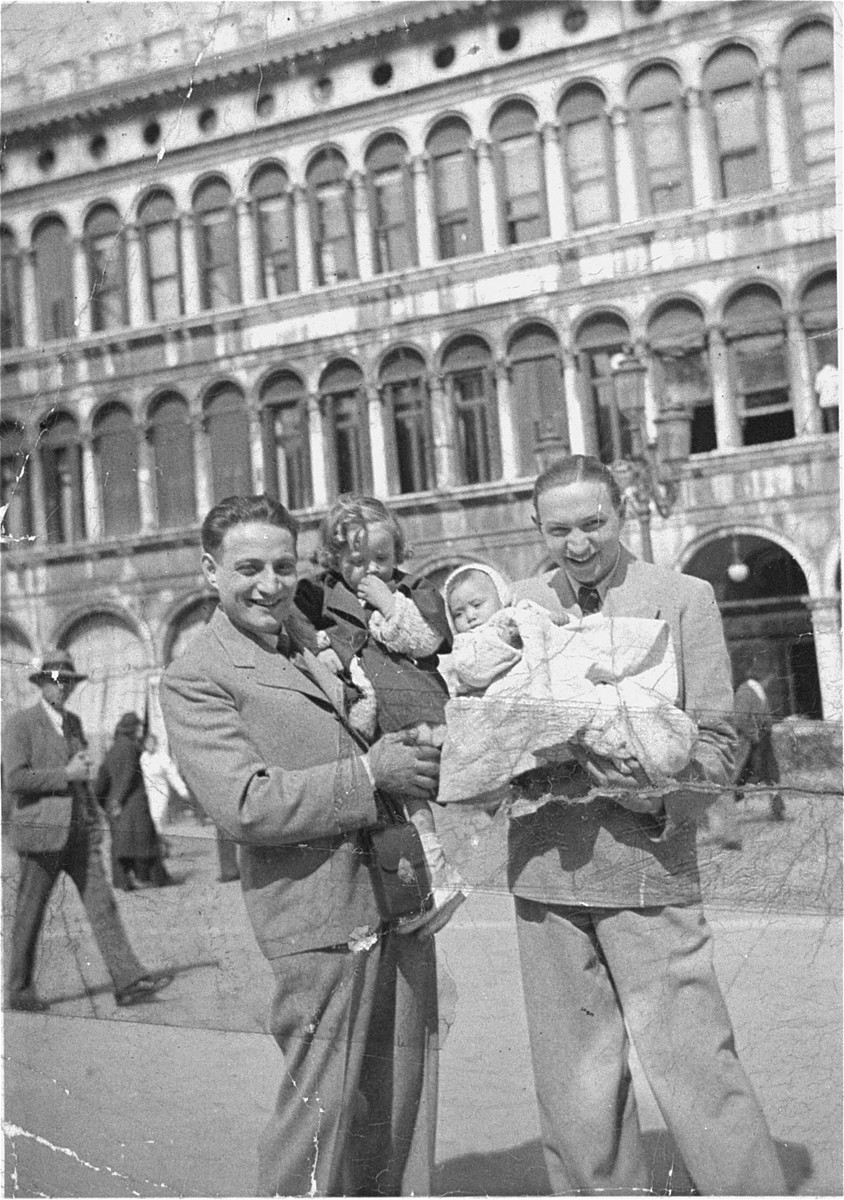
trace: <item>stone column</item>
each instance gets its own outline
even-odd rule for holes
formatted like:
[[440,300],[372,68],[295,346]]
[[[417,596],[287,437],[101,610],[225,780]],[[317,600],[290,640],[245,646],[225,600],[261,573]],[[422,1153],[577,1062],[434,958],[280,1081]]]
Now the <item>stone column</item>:
[[584,407],[576,354],[570,347],[561,349],[563,380],[568,422],[568,428],[571,452],[575,454],[585,454],[593,452],[586,448],[593,442],[589,431],[593,429],[593,422],[584,419]]
[[499,218],[494,175],[491,156],[491,148],[488,142],[480,140],[474,145],[477,160],[479,203],[481,222],[482,248],[485,253],[492,253],[505,243],[499,228]]
[[32,522],[36,548],[44,548],[48,542],[43,465],[40,452],[37,448],[31,448],[28,461],[31,472],[31,488]]
[[370,232],[367,191],[364,177],[358,172],[354,172],[350,178],[353,192],[353,223],[358,276],[360,280],[369,280],[374,276],[373,265],[372,242]]
[[550,122],[543,125],[541,132],[548,207],[550,237],[557,239],[562,239],[570,235],[569,196],[563,166],[558,126]]
[[792,368],[791,374],[792,384],[792,400],[796,436],[813,435],[822,432],[822,419],[814,387],[814,382],[806,336],[798,314],[789,311],[786,315],[786,324],[789,358]]
[[688,114],[687,123],[691,172],[692,193],[695,207],[709,207],[713,204],[714,193],[711,169],[711,162],[705,117],[700,89],[690,88],[685,91],[685,102]]
[[258,263],[252,207],[247,200],[238,200],[235,210],[236,215],[242,304],[254,304],[261,294],[258,277]]
[[614,137],[614,154],[619,220],[621,224],[638,219],[639,214],[638,207],[638,196],[631,137],[627,110],[621,107],[614,107],[610,114]]
[[456,437],[450,398],[447,393],[447,385],[442,376],[432,375],[429,379],[432,425],[437,482],[438,488],[450,488],[455,486],[458,481]]
[[98,475],[94,453],[92,435],[87,434],[82,441],[82,470],[83,502],[86,536],[88,542],[97,542],[103,539],[103,531],[101,513]]
[[657,430],[656,418],[659,414],[659,406],[655,390],[653,354],[648,343],[642,340],[637,340],[634,344],[634,352],[636,357],[645,368],[642,380],[643,391],[645,432],[647,441],[656,442]]
[[294,211],[294,223],[296,243],[296,256],[299,290],[305,292],[313,291],[315,286],[313,259],[307,189],[299,184],[292,188]]
[[198,514],[205,514],[213,505],[213,483],[210,447],[204,413],[191,417],[193,433],[195,487],[196,491],[196,506]]
[[599,452],[599,439],[596,415],[590,380],[584,364],[585,352],[574,352],[575,374],[575,390],[572,397],[576,399],[576,405],[580,422],[584,454],[598,456]]
[[40,315],[38,309],[35,275],[34,252],[30,249],[23,249],[20,253],[21,342],[24,347],[38,346],[40,339]]
[[383,408],[379,389],[372,385],[364,385],[368,416],[369,441],[372,470],[373,492],[378,496],[391,494],[394,490],[388,477],[387,462],[387,452]]
[[414,203],[419,267],[432,265],[437,259],[434,241],[433,207],[431,201],[431,190],[428,173],[429,158],[426,154],[413,157],[411,166],[413,177]]
[[810,611],[817,660],[824,721],[842,721],[842,655],[839,599],[835,597],[808,599],[807,605]]
[[154,483],[154,457],[150,437],[150,427],[144,422],[138,422],[134,428],[138,446],[138,466],[137,477],[141,531],[143,533],[150,532],[157,527],[157,500]]
[[263,493],[266,485],[265,479],[261,410],[258,406],[250,405],[247,411],[249,430],[250,456],[253,489],[255,494]]
[[495,366],[496,394],[500,444],[502,475],[503,480],[507,481],[520,477],[522,473],[516,432],[513,419],[509,367],[505,359],[498,359]]
[[181,227],[180,232],[184,310],[186,315],[195,315],[201,311],[201,293],[195,236],[195,225],[193,217],[185,213],[180,217]]
[[79,337],[89,336],[92,331],[92,286],[89,276],[85,244],[83,239],[78,238],[72,240],[72,266],[74,305],[74,327]]
[[779,69],[775,67],[768,67],[763,72],[762,76],[765,98],[765,128],[763,137],[766,133],[770,166],[771,182],[774,189],[781,190],[789,187],[791,174],[788,145],[788,125]]
[[129,225],[126,228],[126,276],[129,316],[129,324],[132,329],[148,324],[145,273],[140,241],[140,232],[137,226]]
[[741,447],[743,443],[742,430],[731,383],[726,342],[721,327],[711,325],[708,329],[708,352],[716,430],[717,448],[721,450]]
[[312,393],[307,397],[308,432],[314,507],[325,507],[328,503],[328,481],[326,467],[326,457],[322,413],[318,395]]

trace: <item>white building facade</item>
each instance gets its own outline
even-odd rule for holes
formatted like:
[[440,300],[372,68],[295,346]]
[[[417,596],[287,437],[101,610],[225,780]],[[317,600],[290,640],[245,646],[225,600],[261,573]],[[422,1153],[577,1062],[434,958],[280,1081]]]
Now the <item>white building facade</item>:
[[655,559],[711,579],[722,606],[731,648],[754,647],[780,714],[840,721],[840,551],[838,519],[836,200],[832,5],[805,2],[415,2],[319,9],[320,21],[284,31],[253,19],[260,5],[237,5],[212,29],[172,28],[57,66],[36,84],[34,72],[5,73],[2,125],[2,412],[4,697],[16,704],[26,691],[24,664],[51,643],[67,647],[92,678],[77,698],[88,727],[104,739],[123,710],[147,704],[150,687],[208,610],[197,555],[199,521],[213,502],[235,492],[271,491],[302,518],[301,554],[307,560],[324,507],[341,491],[369,491],[393,503],[416,551],[411,566],[439,581],[456,564],[477,559],[519,577],[547,566],[530,517],[530,487],[538,467],[568,449],[615,460],[632,449],[610,362],[623,351],[642,364],[647,431],[682,406],[692,433],[671,515],[651,522]]

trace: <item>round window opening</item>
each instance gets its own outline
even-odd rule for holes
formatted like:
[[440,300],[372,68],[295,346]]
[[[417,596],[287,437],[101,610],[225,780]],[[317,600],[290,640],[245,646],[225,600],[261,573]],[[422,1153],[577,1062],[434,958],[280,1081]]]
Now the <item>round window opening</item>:
[[143,133],[143,140],[147,145],[152,146],[158,142],[161,136],[161,128],[157,120],[150,120],[144,128]]
[[197,119],[198,126],[201,132],[206,134],[210,133],[216,128],[218,119],[216,109],[209,107],[202,110]]
[[274,112],[275,106],[275,97],[269,92],[258,97],[256,104],[256,112],[259,117],[263,118],[267,118]]
[[570,3],[565,7],[563,18],[563,25],[567,32],[574,33],[581,31],[587,23],[588,17],[586,9],[580,3]]
[[444,69],[452,65],[455,59],[455,49],[453,45],[449,44],[438,48],[433,55],[433,61],[435,66],[439,69]]
[[327,102],[331,97],[333,93],[333,83],[329,76],[323,76],[316,81],[313,86],[313,93],[316,99],[320,102]]
[[89,143],[89,152],[91,157],[98,160],[104,157],[107,149],[107,140],[104,134],[98,134],[93,137]]
[[508,26],[501,30],[498,36],[498,42],[499,48],[503,51],[510,51],[516,48],[519,43],[521,34],[519,28],[515,26]]
[[56,155],[53,147],[44,147],[37,153],[37,165],[42,172],[50,171],[54,167],[56,160]]
[[374,85],[380,87],[386,86],[393,79],[393,66],[388,62],[383,62],[376,65],[373,69],[371,74],[371,78]]

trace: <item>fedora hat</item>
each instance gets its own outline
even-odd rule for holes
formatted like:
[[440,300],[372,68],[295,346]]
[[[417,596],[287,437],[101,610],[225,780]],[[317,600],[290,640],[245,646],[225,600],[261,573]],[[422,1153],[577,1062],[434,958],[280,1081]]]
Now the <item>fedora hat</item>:
[[77,683],[88,678],[88,676],[77,672],[72,659],[67,652],[59,650],[49,650],[43,655],[39,668],[29,676],[30,682],[37,684],[46,680],[70,680]]

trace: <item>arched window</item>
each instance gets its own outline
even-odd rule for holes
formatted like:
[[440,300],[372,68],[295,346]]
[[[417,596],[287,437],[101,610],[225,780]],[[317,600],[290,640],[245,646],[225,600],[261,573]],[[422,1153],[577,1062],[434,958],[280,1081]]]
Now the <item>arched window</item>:
[[541,140],[535,110],[524,101],[511,101],[500,108],[491,122],[490,131],[494,150],[500,220],[504,245],[514,245],[547,237],[549,232]]
[[647,331],[648,341],[653,358],[655,391],[660,408],[687,407],[692,413],[690,453],[695,454],[717,449],[712,390],[708,362],[704,318],[697,306],[688,301],[678,300],[662,305],[650,320]]
[[37,695],[35,687],[29,681],[29,676],[32,672],[33,649],[26,635],[10,622],[3,620],[0,624],[0,658],[2,662],[2,671],[0,671],[0,697],[1,711],[8,713],[14,712],[33,703]]
[[73,332],[73,298],[71,245],[64,222],[57,218],[49,217],[40,222],[33,235],[34,262],[41,338],[46,341],[67,337]]
[[799,182],[813,182],[820,179],[834,178],[835,164],[835,124],[833,46],[832,28],[819,20],[800,27],[788,39],[782,51],[782,80],[788,116],[793,176]]
[[154,321],[167,321],[183,314],[183,293],[179,220],[173,199],[167,192],[157,191],[148,196],[140,207],[139,217],[144,255],[147,298],[150,319]]
[[106,537],[138,533],[140,526],[139,494],[137,476],[139,461],[137,433],[130,411],[120,403],[111,403],[99,412],[94,422],[94,449],[102,508],[103,530]]
[[580,84],[568,90],[558,108],[564,162],[570,197],[572,222],[576,230],[617,221],[617,200],[613,166],[612,133],[604,95],[595,85]]
[[495,381],[491,353],[486,343],[480,338],[470,335],[456,339],[443,357],[443,371],[447,392],[452,406],[457,437],[458,460],[461,482],[468,484],[488,482],[501,477],[501,459],[496,404]]
[[654,65],[640,72],[629,88],[628,101],[636,150],[636,166],[643,212],[658,213],[689,207],[692,203],[690,184],[690,168],[684,108],[679,77],[672,68],[662,65]]
[[508,358],[510,381],[510,405],[517,434],[519,475],[531,474],[537,467],[537,455],[542,462],[551,453],[562,455],[569,452],[570,444],[560,349],[556,335],[544,325],[532,324],[521,329],[508,344]]
[[711,58],[703,73],[703,84],[710,129],[710,149],[717,189],[722,199],[762,191],[770,186],[766,144],[763,135],[763,108],[757,60],[752,51],[744,47],[733,45],[724,48]]
[[630,456],[633,450],[633,443],[628,426],[618,408],[611,362],[615,355],[624,351],[631,341],[627,322],[613,313],[602,313],[589,318],[580,328],[576,337],[579,370],[581,375],[587,424],[594,427],[599,457],[603,463]]
[[417,263],[413,191],[407,148],[403,140],[395,134],[385,134],[376,140],[366,154],[366,175],[375,272],[380,273],[403,270]]
[[204,404],[205,426],[210,447],[214,504],[231,495],[250,495],[253,491],[248,417],[242,392],[231,383],[222,383],[212,390]]
[[81,718],[93,760],[98,762],[111,744],[118,719],[127,710],[143,715],[146,709],[149,670],[142,641],[130,621],[111,613],[93,611],[74,623],[61,639],[61,647],[70,653],[77,669],[89,677],[73,696],[72,708]]
[[28,458],[23,427],[14,421],[4,420],[0,423],[0,502],[3,506],[2,533],[13,539],[30,538],[34,532],[33,525],[30,486],[30,472],[26,468]]
[[261,390],[261,403],[264,471],[267,491],[278,498],[290,509],[309,508],[313,503],[309,445],[309,431],[307,398],[302,380],[291,371],[282,371],[272,376]]
[[398,348],[386,357],[378,374],[386,426],[391,436],[388,440],[390,458],[390,479],[397,480],[399,493],[413,493],[429,490],[435,486],[433,443],[425,364],[421,356],[414,351]]
[[200,300],[203,309],[223,308],[240,303],[240,287],[235,218],[229,185],[220,179],[207,180],[198,188],[194,196],[193,204],[200,285]]
[[125,280],[125,265],[123,241],[119,213],[110,205],[100,205],[92,211],[85,223],[84,239],[88,271],[89,292],[91,300],[92,327],[96,332],[128,324],[128,314]]
[[153,456],[158,526],[165,529],[193,524],[196,520],[196,508],[193,434],[187,402],[177,393],[169,393],[157,399],[150,410],[149,435]]
[[8,349],[23,345],[21,310],[20,283],[20,263],[15,237],[8,229],[2,228],[0,232],[0,270],[2,277],[2,286],[0,290],[0,348]]
[[808,340],[815,391],[820,405],[825,432],[837,432],[839,425],[838,343],[837,277],[835,269],[831,268],[815,278],[804,290],[800,303],[801,320]]
[[295,251],[294,216],[288,177],[282,168],[272,163],[260,168],[252,179],[250,191],[252,197],[260,277],[261,296],[269,298],[296,291],[298,286]]
[[346,162],[342,155],[334,149],[324,149],[313,161],[307,172],[313,251],[318,283],[326,285],[357,278],[351,191],[346,175]]
[[754,284],[743,289],[730,300],[724,311],[725,333],[728,343],[732,386],[742,424],[744,445],[751,445],[793,438],[795,433],[794,415],[791,407],[789,362],[782,307],[779,298],[770,288]]
[[42,423],[39,447],[43,481],[48,542],[55,544],[70,544],[84,539],[86,535],[83,499],[82,468],[82,449],[77,420],[67,413],[54,413]]
[[362,374],[359,367],[346,360],[338,360],[326,369],[320,383],[320,400],[328,439],[327,452],[335,494],[351,491],[371,491],[372,479],[368,432],[368,413]]
[[439,259],[447,259],[481,250],[480,219],[476,164],[468,124],[457,118],[449,118],[440,122],[428,137],[426,147],[430,156]]

